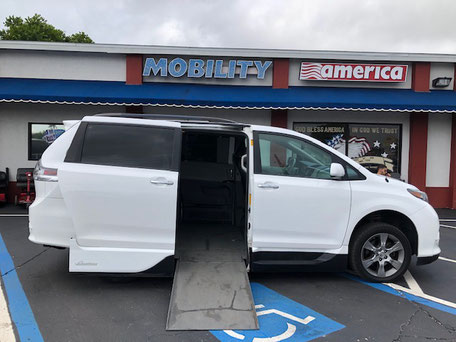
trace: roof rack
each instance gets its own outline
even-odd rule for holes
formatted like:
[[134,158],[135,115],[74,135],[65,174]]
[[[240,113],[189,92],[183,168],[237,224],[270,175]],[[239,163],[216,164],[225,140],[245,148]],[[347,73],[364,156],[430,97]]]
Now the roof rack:
[[178,115],[154,114],[147,114],[125,113],[99,113],[94,116],[114,117],[129,118],[143,119],[154,120],[163,120],[174,121],[182,123],[212,124],[231,126],[246,127],[250,125],[241,123],[231,120],[219,118],[211,117],[200,116]]

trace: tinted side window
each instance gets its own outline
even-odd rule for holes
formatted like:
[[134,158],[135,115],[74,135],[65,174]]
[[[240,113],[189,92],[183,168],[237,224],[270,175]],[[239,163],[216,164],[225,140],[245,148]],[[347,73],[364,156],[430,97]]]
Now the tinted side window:
[[332,162],[332,154],[301,139],[280,135],[259,133],[258,138],[259,156],[260,170],[256,169],[257,173],[272,175],[289,176],[324,179],[330,179],[330,166]]
[[168,128],[141,126],[115,125],[103,124],[89,124],[86,129],[80,163],[140,168],[161,169],[167,170],[172,169],[173,157],[174,138],[175,130]]

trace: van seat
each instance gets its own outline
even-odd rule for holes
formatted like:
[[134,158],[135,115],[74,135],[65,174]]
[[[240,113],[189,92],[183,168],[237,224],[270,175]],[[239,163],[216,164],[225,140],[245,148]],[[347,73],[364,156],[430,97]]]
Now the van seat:
[[182,161],[181,168],[180,190],[184,216],[184,220],[199,221],[230,221],[232,216],[233,194],[232,165],[226,164],[192,161]]

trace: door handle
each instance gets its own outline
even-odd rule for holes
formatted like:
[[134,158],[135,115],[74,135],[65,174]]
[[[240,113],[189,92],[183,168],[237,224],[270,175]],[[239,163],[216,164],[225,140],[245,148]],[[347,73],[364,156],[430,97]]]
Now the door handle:
[[271,182],[264,182],[266,183],[258,184],[259,189],[260,188],[265,189],[278,189],[279,187],[279,185],[275,183]]
[[174,182],[165,178],[159,177],[161,178],[151,179],[150,182],[151,184],[158,185],[173,185],[174,183]]
[[241,158],[241,167],[244,172],[247,173],[246,160],[247,162],[247,154],[244,154]]

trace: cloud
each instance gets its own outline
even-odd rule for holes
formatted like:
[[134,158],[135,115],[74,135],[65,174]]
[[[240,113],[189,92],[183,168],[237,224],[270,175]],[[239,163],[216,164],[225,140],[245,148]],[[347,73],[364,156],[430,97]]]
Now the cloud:
[[86,32],[98,43],[230,47],[318,50],[340,50],[456,53],[453,23],[456,12],[456,2],[452,0],[362,0],[233,0],[229,1],[213,0],[134,1],[130,0],[104,1],[82,0],[75,2],[64,2],[55,0],[23,1],[1,0],[0,11],[5,17],[9,15],[29,16],[39,12],[52,24],[70,34],[81,30]]

